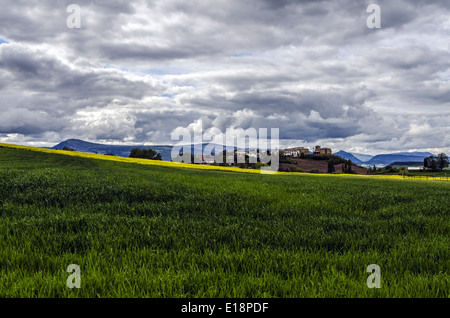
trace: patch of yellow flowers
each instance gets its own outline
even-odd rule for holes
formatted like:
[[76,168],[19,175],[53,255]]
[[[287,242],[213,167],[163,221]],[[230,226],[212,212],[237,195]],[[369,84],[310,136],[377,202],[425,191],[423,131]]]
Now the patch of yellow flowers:
[[133,163],[147,165],[163,166],[170,167],[185,168],[209,170],[219,170],[235,172],[256,173],[260,173],[260,171],[255,169],[243,169],[234,167],[216,166],[184,163],[168,162],[170,161],[153,160],[134,158],[113,156],[79,152],[72,151],[58,150],[34,147],[18,145],[0,143],[0,147],[19,149],[53,154],[66,155],[76,157],[95,159],[129,163]]
[[[246,169],[234,167],[208,165],[181,163],[157,160],[152,160],[135,158],[112,156],[89,153],[77,152],[73,151],[57,150],[19,145],[0,143],[0,147],[19,149],[53,154],[66,155],[76,157],[95,159],[138,164],[169,167],[194,169],[224,171],[231,172],[260,174],[260,170],[256,169]],[[368,175],[346,174],[313,174],[305,172],[276,172],[275,175],[310,175],[328,177],[340,177],[344,176],[355,177],[376,178],[414,180],[440,180],[440,177],[417,177],[413,179],[399,175]]]

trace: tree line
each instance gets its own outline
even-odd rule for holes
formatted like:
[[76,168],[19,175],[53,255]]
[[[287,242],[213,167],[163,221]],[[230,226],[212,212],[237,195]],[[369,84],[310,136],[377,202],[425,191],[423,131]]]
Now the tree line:
[[153,160],[162,160],[161,154],[156,151],[153,149],[147,149],[133,148],[130,152],[129,158],[137,158]]
[[445,168],[449,166],[449,160],[448,156],[444,153],[442,153],[436,156],[430,156],[425,158],[424,161],[424,168],[425,170],[436,171],[441,171],[445,169]]

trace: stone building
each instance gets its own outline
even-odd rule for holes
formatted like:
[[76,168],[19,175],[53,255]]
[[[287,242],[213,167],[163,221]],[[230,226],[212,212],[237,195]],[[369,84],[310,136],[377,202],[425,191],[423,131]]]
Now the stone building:
[[316,146],[314,151],[314,155],[331,155],[332,153],[331,149],[329,148],[321,148],[321,146]]

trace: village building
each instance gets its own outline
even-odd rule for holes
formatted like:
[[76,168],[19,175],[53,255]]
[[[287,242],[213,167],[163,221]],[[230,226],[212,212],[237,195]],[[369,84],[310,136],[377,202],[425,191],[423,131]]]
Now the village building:
[[309,149],[307,148],[293,148],[289,149],[286,149],[280,152],[282,154],[280,155],[295,157],[300,157],[302,153],[305,155],[309,155]]
[[[303,153],[305,155],[309,155],[310,153],[309,148],[299,147],[297,148],[291,148],[282,150],[280,153],[282,156],[295,157],[301,157]],[[333,151],[329,148],[323,148],[320,146],[316,146],[313,152],[314,155],[331,155]]]
[[332,150],[329,148],[321,148],[321,146],[316,146],[314,151],[313,154],[316,155],[330,155],[332,154]]

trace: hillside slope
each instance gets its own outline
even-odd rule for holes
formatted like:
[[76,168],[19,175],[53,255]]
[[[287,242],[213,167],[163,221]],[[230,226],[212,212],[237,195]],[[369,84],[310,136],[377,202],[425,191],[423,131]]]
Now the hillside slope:
[[[110,145],[87,142],[82,140],[74,139],[69,139],[58,144],[49,149],[56,149],[60,150],[65,147],[72,148],[76,151],[80,152],[100,154],[112,154],[116,156],[125,157],[129,157],[130,151],[134,148],[148,149],[150,148],[155,150],[161,154],[163,161],[172,161],[171,153],[173,146],[171,145]],[[210,143],[205,143],[201,144],[195,144],[183,146],[183,149],[188,149],[187,152],[194,153],[203,153],[204,148]],[[214,146],[217,144],[212,144],[210,145]],[[214,154],[214,150],[212,153]]]
[[171,152],[172,146],[163,145],[161,146],[135,145],[109,145],[87,142],[82,140],[74,139],[69,139],[54,146],[50,149],[56,149],[60,150],[65,147],[72,148],[76,151],[81,152],[100,154],[112,154],[116,156],[127,157],[129,156],[130,152],[133,148],[149,149],[150,148],[155,150],[161,153],[162,159],[166,161],[171,161]]
[[[450,183],[418,182],[372,178],[302,174],[261,175],[177,168],[173,166],[131,164],[117,161],[83,157],[79,154],[67,155],[0,146],[0,297],[5,298],[283,298],[391,297],[400,298],[425,297],[448,297],[446,263],[441,261],[448,253],[449,210],[447,197]],[[365,267],[370,264],[382,264],[382,289],[367,289]],[[65,270],[70,263],[81,266],[81,289],[69,289],[66,284],[69,275]]]
[[412,153],[382,154],[374,156],[373,158],[369,160],[366,164],[371,165],[380,165],[378,164],[385,165],[391,164],[394,162],[409,162],[407,161],[416,162],[423,162],[424,158],[429,157],[427,156],[432,156],[433,154],[425,152],[421,152],[419,153]]
[[[308,172],[312,170],[317,170],[321,173],[328,173],[328,162],[324,160],[315,160],[294,158],[290,158],[291,162],[296,162],[296,164],[280,163],[280,171],[289,171],[293,172],[300,171]],[[358,174],[365,175],[368,173],[366,168],[359,167],[355,165],[352,165],[352,169],[358,173]],[[342,173],[342,163],[334,165],[336,173]]]

